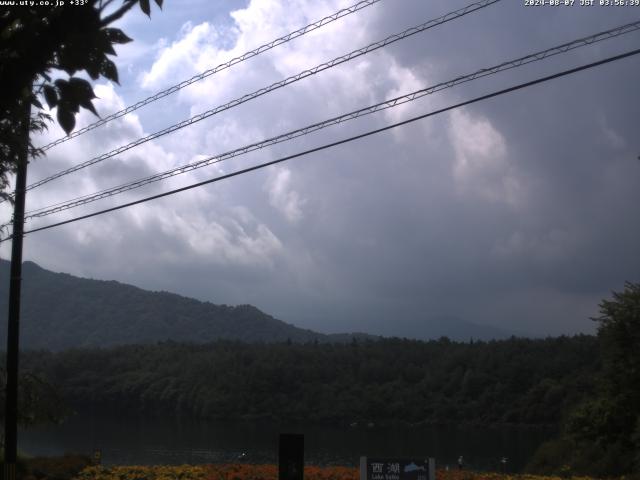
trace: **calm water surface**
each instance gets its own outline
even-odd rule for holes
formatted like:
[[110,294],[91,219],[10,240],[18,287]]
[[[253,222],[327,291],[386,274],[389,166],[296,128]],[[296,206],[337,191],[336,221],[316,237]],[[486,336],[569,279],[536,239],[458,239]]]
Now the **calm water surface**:
[[455,465],[458,456],[463,455],[467,467],[482,470],[498,470],[500,458],[508,457],[508,470],[514,472],[521,470],[540,443],[554,435],[550,429],[508,428],[405,427],[373,428],[363,427],[349,428],[296,425],[240,423],[200,423],[170,419],[151,420],[139,419],[95,418],[88,415],[76,415],[62,425],[40,427],[19,432],[19,447],[22,452],[34,455],[58,455],[69,452],[90,454],[96,449],[102,450],[103,464],[185,464],[212,463],[236,461],[242,453],[246,453],[245,463],[277,463],[278,433],[303,433],[305,437],[305,460],[306,464],[358,466],[359,456],[434,456],[438,466]]

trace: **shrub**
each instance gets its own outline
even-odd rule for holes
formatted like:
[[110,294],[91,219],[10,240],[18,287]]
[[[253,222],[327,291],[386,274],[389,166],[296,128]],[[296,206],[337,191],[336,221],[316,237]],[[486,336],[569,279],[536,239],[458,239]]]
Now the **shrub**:
[[23,466],[26,478],[53,480],[70,480],[76,476],[84,469],[92,463],[88,456],[67,454],[61,457],[36,457],[23,461]]

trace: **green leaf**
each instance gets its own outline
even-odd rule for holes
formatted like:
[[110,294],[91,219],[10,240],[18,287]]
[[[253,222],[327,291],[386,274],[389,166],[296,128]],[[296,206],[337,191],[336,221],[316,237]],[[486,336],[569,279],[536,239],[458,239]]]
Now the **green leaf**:
[[149,0],[140,0],[140,5],[141,9],[146,15],[150,17],[150,5]]
[[92,53],[94,47],[92,39],[79,33],[75,32],[69,35],[64,44],[61,45],[59,51],[59,64],[60,68],[70,75],[85,68],[85,64]]
[[102,50],[105,54],[116,55],[117,55],[111,43],[107,40],[102,46]]
[[100,118],[100,117],[95,108],[91,100],[84,100],[80,102],[80,105],[84,108],[90,111],[96,116]]
[[69,88],[72,90],[74,98],[78,101],[82,99],[91,99],[96,98],[91,85],[88,81],[77,77],[74,77],[69,80]]
[[60,105],[57,112],[57,118],[59,123],[68,136],[75,126],[75,115],[71,111],[66,108],[66,105]]
[[106,78],[113,81],[119,85],[118,74],[117,69],[113,61],[107,59],[103,59],[100,69],[100,73]]
[[50,108],[54,108],[57,105],[58,101],[58,95],[55,88],[50,85],[45,85],[43,89],[44,96],[46,101]]
[[68,82],[66,80],[62,79],[58,79],[54,81],[54,84],[59,88],[57,89],[64,90],[67,86]]
[[162,8],[163,2],[163,0],[155,0],[155,1],[159,8]]
[[87,60],[85,65],[85,69],[89,75],[91,79],[96,80],[100,77],[100,64],[99,59],[95,56],[90,56]]
[[119,44],[124,44],[128,43],[132,41],[132,39],[122,32],[122,30],[115,28],[105,28],[103,31],[108,40],[112,43]]
[[71,105],[77,102],[74,97],[74,89],[67,80],[59,79],[54,82],[56,87],[58,87],[59,97],[59,104],[62,108],[71,109]]
[[1,31],[1,36],[4,40],[8,40],[19,27],[20,25],[20,21],[19,19],[15,19],[11,24],[3,28],[2,33]]
[[33,96],[31,100],[31,104],[39,108],[39,109],[43,109],[43,106],[39,100],[38,100],[36,96]]
[[75,113],[79,112],[80,107],[87,109],[97,116],[99,116],[92,103],[92,99],[96,98],[92,86],[87,80],[74,77],[67,82],[63,81],[59,82],[60,95],[59,104],[62,109]]

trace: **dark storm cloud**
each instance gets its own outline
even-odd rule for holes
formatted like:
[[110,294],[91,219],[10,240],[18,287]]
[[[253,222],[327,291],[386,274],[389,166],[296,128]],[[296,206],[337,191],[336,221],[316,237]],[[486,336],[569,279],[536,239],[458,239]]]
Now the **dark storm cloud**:
[[[163,289],[219,303],[251,303],[284,320],[323,331],[365,330],[373,333],[428,335],[430,318],[447,315],[540,335],[593,330],[587,317],[596,313],[598,301],[628,280],[638,280],[640,225],[633,220],[633,207],[640,199],[637,127],[640,74],[637,58],[633,58],[475,105],[292,162],[282,166],[90,222],[67,227],[28,240],[32,258],[47,267],[94,277],[127,281],[146,288]],[[200,155],[208,155],[483,68],[630,21],[634,9],[524,7],[522,2],[504,1],[468,17],[447,24],[196,125],[130,156],[130,166],[107,163],[86,179],[95,187],[164,169]],[[384,2],[333,27],[330,35],[301,39],[230,73],[207,80],[182,93],[177,107],[196,113],[385,36],[465,5],[463,1]],[[637,33],[449,90],[394,111],[340,126],[204,171],[149,189],[154,192],[295,152],[632,48],[639,38]],[[322,7],[310,1],[288,6],[291,16],[276,21],[280,1],[250,3],[248,15],[236,17],[237,42],[244,50],[346,5],[335,3]],[[192,19],[192,28],[167,30],[165,46],[155,53],[157,63],[176,56],[194,71],[232,54],[216,43],[215,26],[193,27],[208,18],[205,11]],[[96,151],[142,133],[142,125],[131,124],[130,131],[114,130],[91,145]],[[163,86],[184,78],[168,64],[162,76],[146,65],[140,76]],[[165,107],[139,117],[170,121],[173,113]],[[264,20],[259,32],[246,26]],[[202,51],[183,51],[196,43]],[[57,159],[56,166],[74,159]]]

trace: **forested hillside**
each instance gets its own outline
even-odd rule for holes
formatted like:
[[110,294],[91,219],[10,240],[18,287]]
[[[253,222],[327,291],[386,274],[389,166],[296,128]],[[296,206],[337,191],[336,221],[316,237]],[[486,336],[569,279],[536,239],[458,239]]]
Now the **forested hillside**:
[[456,343],[446,340],[424,342],[394,339],[336,344],[307,343],[251,344],[220,342],[204,345],[164,343],[153,346],[128,346],[109,349],[71,350],[57,353],[31,352],[22,356],[22,368],[37,373],[58,387],[64,398],[76,409],[89,410],[96,415],[110,410],[135,415],[180,415],[199,418],[242,419],[268,419],[346,424],[356,422],[393,423],[558,424],[566,410],[593,389],[593,377],[600,364],[596,339],[590,335],[539,340],[517,339],[490,342]]
[[[155,343],[169,339],[186,342],[208,342],[219,339],[253,342],[274,342],[290,340],[296,342],[317,341],[349,341],[353,334],[325,335],[280,321],[250,305],[233,306],[212,304],[166,292],[154,292],[113,281],[103,281],[80,278],[67,274],[48,271],[31,262],[25,262],[23,268],[23,280],[21,318],[21,344],[23,348],[58,350],[76,347],[102,347],[138,343]],[[9,262],[0,259],[0,319],[6,318],[8,290]],[[0,330],[0,344],[6,344],[6,328]],[[354,334],[359,338],[367,338],[365,334]]]

